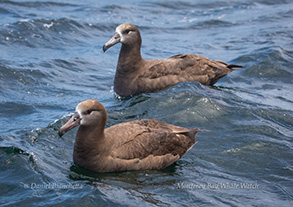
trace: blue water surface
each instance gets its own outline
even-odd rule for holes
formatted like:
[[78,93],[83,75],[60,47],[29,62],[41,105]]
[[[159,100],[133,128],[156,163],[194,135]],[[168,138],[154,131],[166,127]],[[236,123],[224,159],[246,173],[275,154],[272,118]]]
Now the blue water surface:
[[[233,0],[221,1],[213,0],[155,1],[131,0],[127,1],[63,0],[0,0],[0,6],[0,161],[0,206],[7,206],[283,206],[292,206],[293,194],[293,94],[292,90],[293,70],[293,2],[289,0],[276,1],[272,0]],[[189,128],[197,127],[208,131],[197,134],[197,144],[175,164],[163,170],[138,171],[100,174],[84,170],[73,164],[72,157],[76,130],[69,131],[63,138],[58,138],[58,128],[67,121],[79,102],[92,98],[100,101],[108,111],[108,126],[141,118],[150,118]],[[178,54],[200,54],[207,57],[245,66],[223,78],[214,87],[207,87],[195,82],[183,83],[157,93],[146,93],[123,99],[113,93],[113,82],[120,46],[116,45],[103,54],[102,47],[114,33],[116,26],[126,22],[132,23],[140,29],[142,37],[142,54],[145,59],[165,58]]]

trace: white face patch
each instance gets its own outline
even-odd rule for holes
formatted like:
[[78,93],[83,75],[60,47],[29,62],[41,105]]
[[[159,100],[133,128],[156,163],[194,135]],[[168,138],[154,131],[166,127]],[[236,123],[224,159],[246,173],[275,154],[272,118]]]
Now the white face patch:
[[[117,27],[115,31],[115,32],[119,34],[120,38],[120,42],[123,43],[124,42],[125,34],[123,34],[123,31],[127,28],[124,26],[120,26],[122,27]],[[131,34],[133,31],[130,30],[128,33],[129,34]]]
[[78,109],[76,109],[76,111],[78,114],[80,118],[82,118],[82,114],[80,110]]
[[120,27],[119,27],[117,28],[116,29],[116,33],[118,33],[121,39],[122,37],[122,32]]
[[78,113],[79,117],[82,118],[83,114],[82,113],[84,110],[85,106],[80,104],[76,107],[75,112]]
[[77,108],[76,107],[76,112],[77,112],[80,118],[80,125],[84,125],[85,120],[82,113],[82,110],[81,110]]

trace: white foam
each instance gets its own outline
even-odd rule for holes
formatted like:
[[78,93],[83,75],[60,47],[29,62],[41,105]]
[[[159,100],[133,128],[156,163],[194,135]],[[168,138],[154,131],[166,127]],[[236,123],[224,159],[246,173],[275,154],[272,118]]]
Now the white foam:
[[43,26],[46,28],[51,28],[54,24],[52,21],[50,24],[46,24],[46,22]]

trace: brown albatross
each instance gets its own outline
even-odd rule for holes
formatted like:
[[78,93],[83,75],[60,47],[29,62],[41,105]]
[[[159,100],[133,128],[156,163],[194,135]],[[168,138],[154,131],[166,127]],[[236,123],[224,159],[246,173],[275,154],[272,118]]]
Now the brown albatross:
[[162,169],[172,164],[180,158],[196,143],[195,136],[199,131],[205,131],[196,128],[190,129],[168,124],[167,123],[151,119],[138,120],[122,123],[106,128],[107,116],[106,110],[102,104],[96,100],[88,100],[78,104],[75,113],[69,121],[60,128],[59,133],[60,137],[68,131],[77,126],[79,126],[74,146],[73,160],[75,164],[86,169],[98,172],[109,172],[135,170]]
[[213,61],[203,56],[194,54],[182,55],[176,55],[166,59],[160,59],[144,60],[141,55],[141,45],[142,41],[140,33],[137,27],[129,23],[125,23],[118,26],[114,35],[103,47],[104,52],[117,43],[122,43],[122,45],[119,56],[114,83],[114,91],[121,96],[128,96],[144,92],[158,91],[172,86],[180,82],[189,81],[197,81],[204,85],[208,85],[210,86],[214,84],[221,78],[236,69],[243,66],[233,65],[229,65],[222,61],[217,60]]

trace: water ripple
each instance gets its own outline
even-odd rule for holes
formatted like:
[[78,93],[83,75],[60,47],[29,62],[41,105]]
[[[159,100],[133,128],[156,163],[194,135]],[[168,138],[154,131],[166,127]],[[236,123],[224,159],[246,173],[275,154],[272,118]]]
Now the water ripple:
[[[292,2],[284,0],[238,1],[141,1],[116,2],[112,1],[39,1],[3,0],[0,9],[0,114],[2,118],[0,127],[1,187],[1,205],[12,206],[28,206],[35,205],[50,206],[79,205],[94,206],[101,205],[122,206],[158,206],[222,205],[239,206],[292,206],[292,129],[293,123],[292,64],[293,60],[292,39]],[[88,171],[73,164],[72,157],[76,128],[60,139],[57,130],[71,117],[77,103],[90,98],[99,99],[108,110],[108,126],[141,118],[152,118],[189,128],[197,127],[208,130],[197,135],[197,144],[175,164],[163,170],[111,173],[102,174]],[[181,83],[164,91],[143,94],[126,98],[117,97],[112,88],[120,46],[115,46],[104,54],[101,47],[113,34],[116,26],[124,22],[129,22],[138,26],[143,37],[142,54],[145,59],[164,58],[181,53],[197,53],[211,58],[246,66],[222,78],[214,87],[207,87],[195,82]]]

